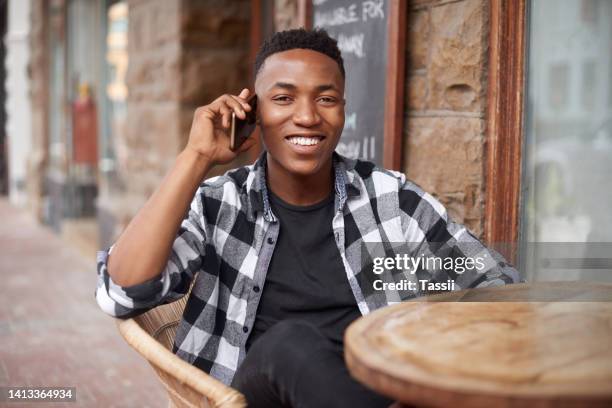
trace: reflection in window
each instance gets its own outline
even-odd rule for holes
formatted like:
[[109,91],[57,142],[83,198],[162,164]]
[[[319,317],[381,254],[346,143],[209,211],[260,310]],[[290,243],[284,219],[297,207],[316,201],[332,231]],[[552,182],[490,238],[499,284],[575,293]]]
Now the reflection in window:
[[596,87],[598,80],[597,82],[596,61],[588,60],[583,63],[582,76],[581,96],[583,108],[587,110],[591,110],[595,108],[595,97],[597,93]]
[[[611,94],[612,1],[537,0],[530,3],[529,53],[528,57],[526,114],[521,231],[521,262],[528,279],[543,280],[600,280],[612,282],[612,122]],[[586,259],[585,263],[597,268],[557,268],[547,267],[549,258],[560,255],[548,253],[551,247],[565,257]],[[534,245],[533,243],[559,243],[554,245]],[[598,264],[588,261],[599,258]]]
[[[607,104],[608,108],[612,108],[612,80],[608,80],[608,102]],[[612,78],[612,64],[609,64],[608,68],[608,72],[606,76],[608,78]],[[611,43],[611,47],[608,53],[610,55],[612,55],[612,45]]]
[[582,21],[586,24],[595,24],[597,21],[598,12],[598,8],[600,0],[581,0],[581,17]]
[[550,79],[549,86],[550,104],[553,109],[560,110],[566,106],[568,101],[568,91],[569,69],[568,65],[564,63],[565,64],[557,64],[550,67]]

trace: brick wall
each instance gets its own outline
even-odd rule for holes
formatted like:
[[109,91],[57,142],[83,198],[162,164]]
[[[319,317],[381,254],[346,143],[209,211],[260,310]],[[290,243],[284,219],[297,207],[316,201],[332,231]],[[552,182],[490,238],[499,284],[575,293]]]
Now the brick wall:
[[[186,143],[196,107],[209,103],[224,92],[237,93],[248,84],[248,68],[250,4],[248,0],[225,2],[210,0],[129,0],[129,22],[128,43],[129,63],[126,81],[129,92],[125,130],[119,143],[124,151],[118,162],[119,175],[125,186],[125,191],[117,200],[121,202],[112,209],[116,224],[113,235],[117,236],[156,188]],[[229,166],[216,168],[212,174],[222,173],[227,167],[242,164],[246,159],[242,158]]]
[[410,2],[407,24],[407,40],[406,123],[404,136],[403,167],[408,177],[438,198],[447,207],[452,218],[466,225],[478,235],[482,235],[484,210],[484,159],[487,64],[488,4],[486,0],[441,1],[437,0],[414,0]]

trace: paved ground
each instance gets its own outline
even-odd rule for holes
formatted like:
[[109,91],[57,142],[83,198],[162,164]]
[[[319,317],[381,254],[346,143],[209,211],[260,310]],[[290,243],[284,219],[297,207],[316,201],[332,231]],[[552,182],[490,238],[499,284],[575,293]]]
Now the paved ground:
[[121,338],[112,319],[99,310],[94,299],[95,277],[95,261],[84,256],[47,229],[36,224],[25,212],[14,209],[4,199],[0,202],[0,386],[76,386],[77,403],[62,404],[56,403],[10,404],[0,402],[0,406],[64,407],[167,407],[167,397],[151,368]]

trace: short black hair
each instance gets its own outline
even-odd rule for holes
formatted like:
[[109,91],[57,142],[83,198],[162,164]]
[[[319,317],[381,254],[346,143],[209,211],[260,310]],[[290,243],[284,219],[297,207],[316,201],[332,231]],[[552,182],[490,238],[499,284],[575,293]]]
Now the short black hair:
[[343,78],[345,78],[345,73],[343,59],[336,40],[329,36],[325,29],[318,28],[311,30],[306,30],[302,28],[287,30],[275,33],[262,44],[256,56],[254,70],[256,78],[266,59],[273,54],[294,49],[310,49],[321,53],[335,60],[338,65]]

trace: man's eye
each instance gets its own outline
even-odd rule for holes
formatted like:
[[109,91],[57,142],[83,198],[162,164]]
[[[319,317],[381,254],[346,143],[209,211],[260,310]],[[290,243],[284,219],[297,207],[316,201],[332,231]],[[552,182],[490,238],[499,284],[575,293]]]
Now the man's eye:
[[336,99],[332,97],[322,97],[318,99],[320,100],[319,101],[324,103],[327,104],[331,104],[336,102]]
[[283,102],[287,102],[291,101],[291,98],[289,96],[279,96],[272,99],[275,101]]

